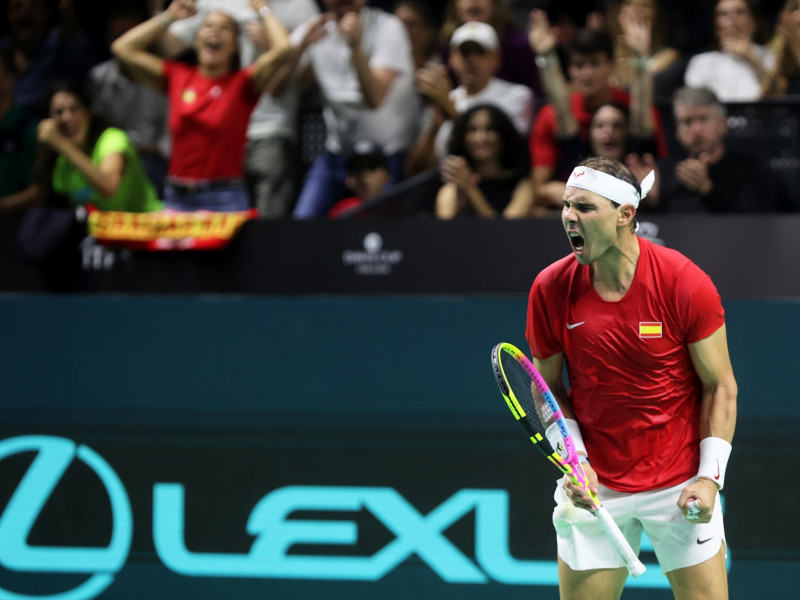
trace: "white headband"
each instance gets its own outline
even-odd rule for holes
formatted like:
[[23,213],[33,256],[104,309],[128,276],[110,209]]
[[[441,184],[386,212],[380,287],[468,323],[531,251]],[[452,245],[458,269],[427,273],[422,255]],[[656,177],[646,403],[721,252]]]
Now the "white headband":
[[644,199],[654,184],[655,174],[652,170],[641,183],[641,197],[636,191],[633,185],[604,172],[587,167],[579,166],[573,170],[567,182],[566,187],[575,187],[596,193],[620,205],[631,204],[637,209],[640,201]]

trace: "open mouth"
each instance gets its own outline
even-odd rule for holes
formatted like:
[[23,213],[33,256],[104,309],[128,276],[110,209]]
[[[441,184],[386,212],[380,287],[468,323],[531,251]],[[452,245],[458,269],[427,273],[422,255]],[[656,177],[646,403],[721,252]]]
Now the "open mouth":
[[585,240],[581,235],[576,232],[569,232],[568,235],[571,245],[574,251],[579,253],[582,252],[585,246]]

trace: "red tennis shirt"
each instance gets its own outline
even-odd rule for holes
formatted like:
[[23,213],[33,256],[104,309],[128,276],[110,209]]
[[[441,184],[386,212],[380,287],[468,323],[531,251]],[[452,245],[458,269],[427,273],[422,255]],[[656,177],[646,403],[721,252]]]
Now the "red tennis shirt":
[[619,491],[635,492],[674,486],[695,476],[699,463],[699,423],[702,386],[692,364],[687,345],[705,339],[724,324],[724,313],[718,292],[708,276],[687,257],[638,237],[640,252],[633,283],[619,302],[604,301],[593,288],[590,266],[582,266],[570,255],[549,266],[537,276],[530,291],[526,334],[534,357],[542,359],[564,352],[569,384],[568,395],[595,471],[602,484]]
[[172,147],[169,168],[169,175],[196,180],[241,177],[242,173],[248,123],[259,98],[252,81],[252,71],[249,67],[218,78],[209,78],[202,75],[196,67],[173,61],[165,61],[163,74],[166,82],[169,104],[169,126]]

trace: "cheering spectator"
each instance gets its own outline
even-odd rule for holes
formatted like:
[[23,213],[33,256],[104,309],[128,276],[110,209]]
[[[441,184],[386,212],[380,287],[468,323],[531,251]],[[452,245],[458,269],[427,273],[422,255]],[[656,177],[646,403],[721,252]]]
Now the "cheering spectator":
[[[138,151],[147,173],[160,195],[167,172],[169,149],[169,137],[167,127],[167,101],[164,95],[149,87],[133,81],[125,75],[120,61],[114,56],[90,69],[88,80],[89,93],[92,99],[92,112],[101,117],[110,125],[124,130]],[[144,20],[140,11],[128,5],[112,7],[107,24],[107,39],[109,46],[121,35]]]
[[42,177],[49,176],[53,192],[67,198],[71,205],[93,204],[102,211],[150,212],[161,208],[155,189],[146,174],[135,148],[124,131],[108,126],[90,110],[91,100],[80,85],[69,82],[56,84],[49,100],[49,118],[42,120],[38,127],[38,141],[51,153],[55,160],[44,157],[39,166],[54,164],[49,174],[46,168],[38,173],[36,187],[39,195],[47,193],[47,184]]
[[725,139],[727,132],[726,108],[709,89],[702,88],[681,88],[674,94],[673,105],[676,128],[676,136],[686,155],[682,157],[670,157],[654,163],[651,157],[629,157],[630,169],[640,178],[654,168],[657,170],[656,183],[644,202],[643,208],[653,211],[668,212],[763,212],[792,209],[790,197],[780,179],[760,157],[727,148]]
[[[614,47],[616,64],[615,85],[629,89],[635,82],[637,78],[636,70],[645,67],[653,79],[654,97],[670,97],[675,88],[681,85],[685,64],[679,51],[667,43],[667,30],[661,18],[657,0],[623,0],[619,5],[613,5],[608,20],[609,30],[615,43]],[[646,54],[635,49],[637,39],[645,34],[650,45]]]
[[[555,113],[558,107],[569,107],[569,112],[577,125],[577,133],[582,141],[588,142],[592,116],[599,107],[610,102],[630,106],[632,96],[628,91],[613,87],[608,83],[614,69],[612,42],[608,34],[602,31],[586,28],[577,33],[568,47],[568,72],[573,88],[567,100],[545,106],[537,113],[530,139],[533,184],[538,206],[561,209],[561,195],[546,195],[547,184],[552,181],[566,181],[572,164],[564,162],[559,143],[558,129],[568,123],[567,116]],[[529,39],[535,50],[538,46],[537,66],[543,72],[557,74],[556,69],[561,69],[555,49],[549,21],[543,11],[536,10],[531,13]],[[640,116],[643,109],[648,121],[641,123],[645,136],[651,120],[659,157],[665,155],[667,146],[657,109],[651,105],[648,112],[645,108],[633,112]],[[635,94],[645,93],[638,100],[638,106],[648,106],[648,89],[652,93],[646,69],[637,69],[636,74],[642,79],[631,91]]]
[[533,204],[533,194],[528,172],[528,161],[524,138],[519,135],[506,113],[494,105],[479,105],[471,108],[457,119],[450,140],[450,155],[446,157],[441,166],[442,179],[445,183],[437,195],[435,208],[436,216],[442,219],[448,219],[463,215],[476,215],[482,217],[522,218],[530,216]]
[[337,201],[349,193],[345,184],[347,159],[357,141],[368,140],[383,148],[394,183],[403,179],[405,155],[416,133],[417,106],[413,86],[413,65],[409,40],[404,25],[397,17],[379,9],[367,7],[365,0],[323,0],[327,13],[302,25],[292,33],[292,57],[286,72],[292,77],[313,78],[321,91],[326,131],[325,149],[317,158],[309,171],[293,214],[298,219],[324,217]]
[[9,52],[4,50],[0,55],[0,211],[12,211],[30,206],[35,200],[35,191],[30,185],[37,152],[36,130],[38,121],[28,110],[14,102],[13,89],[17,76],[16,68]]
[[428,5],[418,0],[400,0],[394,6],[394,15],[400,19],[406,28],[411,46],[415,68],[421,68],[428,62],[436,60],[436,29],[434,17]]
[[46,0],[7,0],[7,19],[9,34],[0,41],[0,50],[9,51],[19,75],[14,90],[14,99],[17,104],[38,112],[45,98],[56,81],[67,79],[82,81],[94,63],[90,40],[87,34],[79,27],[75,10],[75,0],[60,0],[58,4],[59,9],[58,22],[52,29],[48,29],[53,15],[50,2]]
[[440,65],[430,64],[417,72],[417,89],[430,100],[431,112],[426,116],[427,124],[410,153],[407,168],[410,175],[435,167],[447,153],[447,146],[452,126],[452,120],[472,106],[487,103],[495,105],[504,110],[511,119],[520,135],[525,136],[529,134],[533,116],[533,93],[526,86],[501,80],[493,76],[499,61],[499,42],[495,31],[490,25],[480,22],[468,22],[456,30],[451,39],[450,65],[459,85],[451,91],[448,78]]
[[453,47],[451,40],[456,29],[469,22],[480,22],[490,24],[495,30],[499,39],[500,61],[495,74],[497,78],[514,83],[525,85],[532,90],[536,98],[541,98],[543,94],[534,63],[535,56],[527,42],[525,33],[513,25],[511,10],[506,0],[448,0],[445,10],[444,22],[440,32],[443,43],[442,54],[445,63],[449,65],[449,54]]
[[775,55],[775,65],[773,74],[774,84],[770,93],[777,95],[789,94],[796,95],[800,93],[800,0],[787,0],[779,15],[775,34],[767,46]]
[[[301,103],[301,90],[298,81],[284,86],[278,95],[272,83],[261,96],[250,118],[244,162],[245,185],[251,201],[263,218],[273,219],[287,216],[296,198],[296,176],[294,164],[298,110]],[[271,46],[266,30],[260,20],[253,20],[254,13],[248,0],[198,0],[198,15],[173,23],[160,41],[164,52],[171,57],[178,56],[191,46],[206,12],[219,9],[235,18],[243,35],[239,39],[241,66],[251,65],[261,53],[268,51]],[[290,31],[320,13],[315,0],[271,0],[269,6],[277,18]]]
[[[532,11],[530,27],[530,42],[540,56],[540,75],[551,107],[555,114],[555,135],[561,162],[565,164],[576,164],[587,156],[601,156],[621,161],[630,153],[655,153],[654,123],[652,108],[652,76],[642,60],[637,63],[631,91],[630,109],[623,103],[611,100],[600,104],[591,115],[587,140],[581,137],[578,119],[571,109],[569,89],[559,62],[555,55],[556,41],[556,29],[551,27],[544,11]],[[539,182],[537,203],[540,208],[555,207],[559,206],[564,193],[566,181],[556,177],[546,182]],[[636,53],[637,58],[649,55],[649,27],[638,19],[629,25],[637,32],[628,38],[631,51]]]
[[191,0],[174,0],[166,10],[128,31],[114,42],[111,50],[130,70],[137,80],[167,92],[172,151],[164,197],[166,207],[178,210],[196,210],[241,211],[251,207],[243,182],[243,163],[248,122],[261,93],[277,70],[285,61],[289,53],[288,34],[264,0],[251,0],[251,6],[268,32],[272,47],[247,68],[239,69],[238,24],[231,16],[217,10],[206,14],[193,43],[197,56],[197,66],[162,59],[146,50],[173,22],[196,15],[195,1]]
[[755,42],[760,29],[752,0],[717,0],[714,11],[715,32],[719,49],[698,54],[689,59],[685,74],[685,86],[697,88],[704,87],[712,90],[721,102],[745,102],[757,100],[773,91],[775,82],[772,76],[776,58],[770,49]]
[[382,151],[370,141],[365,141],[356,144],[354,149],[346,164],[347,173],[346,186],[355,194],[351,197],[341,200],[332,208],[328,215],[331,218],[336,218],[363,205],[366,201],[376,198],[382,194],[390,184],[391,179],[386,158]]

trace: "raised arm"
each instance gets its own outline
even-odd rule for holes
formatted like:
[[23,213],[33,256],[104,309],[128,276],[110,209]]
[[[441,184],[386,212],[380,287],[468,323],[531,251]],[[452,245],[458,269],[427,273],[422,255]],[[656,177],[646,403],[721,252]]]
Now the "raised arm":
[[569,87],[564,76],[556,50],[556,30],[551,26],[545,11],[538,9],[531,11],[528,27],[528,38],[531,47],[537,55],[536,62],[540,76],[548,101],[556,111],[556,137],[561,138],[569,138],[578,133],[578,124],[571,110],[569,99]]
[[620,11],[619,20],[625,42],[636,56],[632,59],[633,63],[633,78],[631,82],[630,123],[630,134],[640,138],[652,138],[655,134],[655,127],[652,110],[653,100],[653,74],[649,67],[649,61],[652,50],[652,24],[629,5]]
[[95,164],[92,159],[75,143],[60,132],[58,125],[54,119],[45,119],[40,122],[37,133],[41,143],[45,144],[64,157],[85,177],[92,188],[105,198],[113,196],[119,188],[126,164],[125,158],[122,153],[112,153],[102,158],[99,164]]
[[339,30],[352,51],[352,63],[358,79],[365,104],[373,109],[381,106],[398,74],[395,70],[387,68],[370,66],[368,57],[361,46],[361,41],[363,26],[360,15],[354,12],[343,15],[338,24]]
[[165,11],[134,27],[115,40],[111,47],[112,52],[127,68],[132,78],[136,81],[154,88],[159,91],[164,91],[163,73],[164,69],[164,60],[146,49],[175,21],[196,14],[195,0],[173,0]]
[[287,30],[277,18],[264,0],[250,0],[250,5],[258,14],[266,31],[269,42],[269,49],[258,57],[252,66],[252,74],[254,86],[258,92],[263,92],[272,78],[290,57],[291,49]]

